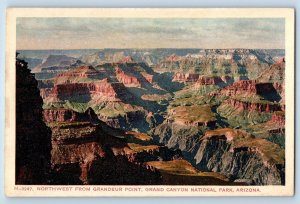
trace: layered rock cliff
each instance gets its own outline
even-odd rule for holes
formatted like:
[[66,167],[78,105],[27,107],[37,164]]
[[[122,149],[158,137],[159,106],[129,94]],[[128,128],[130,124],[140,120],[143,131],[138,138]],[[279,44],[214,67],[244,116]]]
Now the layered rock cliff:
[[200,74],[184,73],[176,72],[178,73],[175,73],[172,81],[187,82],[196,82],[199,78]]
[[109,83],[108,79],[104,79],[96,82],[88,83],[78,83],[62,84],[58,84],[54,86],[50,95],[49,96],[51,101],[57,101],[64,100],[77,96],[86,96],[88,101],[94,96],[100,97],[109,101],[114,101],[118,100],[116,91],[114,87],[111,83]]
[[233,99],[229,99],[223,102],[224,105],[228,104],[235,108],[238,111],[250,111],[267,112],[271,112],[284,110],[284,107],[281,107],[281,105],[274,103],[275,104],[269,103],[258,103],[246,101],[244,101]]
[[90,81],[104,79],[104,76],[92,66],[82,65],[84,66],[80,66],[75,69],[72,69],[68,71],[58,74],[55,78],[54,83],[57,84],[65,84],[76,83],[86,81]]
[[70,109],[60,108],[54,108],[52,109],[44,109],[43,112],[43,117],[44,121],[48,123],[53,122],[73,122],[75,121],[80,122],[89,121],[94,122],[98,120],[97,116],[94,114],[90,115],[92,114],[90,113],[94,111],[90,108],[87,109],[84,113],[80,113]]
[[196,164],[200,169],[223,173],[232,180],[241,180],[241,179],[249,184],[256,185],[284,185],[285,181],[285,169],[284,150],[279,147],[278,145],[263,139],[257,139],[243,131],[230,129],[226,128],[227,129],[219,129],[211,131],[207,131],[201,141],[200,146],[195,156]]
[[82,119],[65,123],[49,123],[52,130],[52,145],[53,147],[51,160],[52,168],[63,178],[59,181],[63,184],[108,184],[115,185],[120,184],[127,185],[131,184],[140,185],[159,184],[161,180],[161,175],[156,169],[149,166],[136,158],[136,153],[128,146],[123,131],[111,128],[97,118],[96,114],[90,108],[83,114]]
[[116,76],[118,80],[126,86],[135,87],[141,87],[141,83],[137,77],[131,76],[127,74],[122,70],[120,68],[116,68]]

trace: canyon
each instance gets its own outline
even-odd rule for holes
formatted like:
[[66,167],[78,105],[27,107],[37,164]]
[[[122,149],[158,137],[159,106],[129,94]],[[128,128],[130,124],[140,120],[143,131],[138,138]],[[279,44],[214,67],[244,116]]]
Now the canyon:
[[[93,53],[80,51],[81,55],[50,54],[41,60],[29,60],[29,65],[23,60],[31,58],[26,57],[26,51],[21,52],[22,59],[17,58],[16,67],[21,74],[17,81],[17,91],[20,101],[17,105],[17,115],[22,120],[17,128],[18,143],[31,134],[32,146],[44,157],[45,166],[34,166],[27,158],[37,158],[28,149],[19,150],[19,162],[16,174],[20,183],[83,184],[102,185],[106,184],[121,185],[285,185],[285,179],[285,65],[284,50],[226,49],[101,49]],[[33,171],[44,173],[40,169],[46,169],[46,180],[34,180]],[[34,130],[26,127],[26,121],[34,121],[40,129]],[[43,143],[47,147],[34,147],[36,142]],[[34,135],[46,135],[37,139]]]

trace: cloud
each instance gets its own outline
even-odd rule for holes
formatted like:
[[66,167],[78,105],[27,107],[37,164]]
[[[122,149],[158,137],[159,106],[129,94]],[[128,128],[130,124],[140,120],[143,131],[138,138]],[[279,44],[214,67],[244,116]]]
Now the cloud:
[[[238,47],[265,48],[284,48],[284,19],[272,19],[268,18],[262,19],[221,18],[211,19],[164,19],[124,18],[17,18],[17,45],[18,49],[51,49],[68,47],[77,46],[73,49],[116,47],[122,48],[131,47],[139,48],[154,47],[200,47],[214,48],[218,45],[222,48],[238,46]],[[24,43],[24,40],[30,41],[32,44]]]

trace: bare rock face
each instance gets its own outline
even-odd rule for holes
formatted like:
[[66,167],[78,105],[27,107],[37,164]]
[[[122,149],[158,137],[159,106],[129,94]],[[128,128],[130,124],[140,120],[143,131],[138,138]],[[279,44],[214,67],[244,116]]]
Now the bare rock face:
[[269,112],[280,111],[284,109],[281,105],[277,104],[268,104],[270,103],[262,104],[264,103],[247,102],[233,99],[229,99],[225,101],[224,104],[229,104],[234,107],[238,111],[246,111],[244,110],[250,111],[267,112]]
[[280,127],[285,127],[285,113],[282,111],[277,111],[273,113],[271,118],[271,122],[275,123],[276,124]]
[[79,82],[76,80],[81,79],[79,80],[86,79],[91,79],[89,80],[96,79],[103,79],[103,78],[102,74],[93,67],[91,66],[84,65],[82,66],[77,67],[79,68],[68,70],[70,71],[63,72],[59,74],[55,77],[54,83],[57,84],[65,84],[75,83]]
[[34,76],[27,67],[27,62],[17,59],[16,64],[16,136],[16,184],[44,184],[48,183],[50,168],[51,135],[51,131],[45,124],[42,119],[43,118],[42,111],[42,106],[43,102],[37,87],[37,82],[34,77]]
[[246,179],[251,181],[250,184],[255,185],[284,185],[285,181],[284,170],[285,163],[284,158],[284,150],[280,148],[277,144],[272,143],[264,139],[260,139],[254,138],[246,133],[239,130],[234,130],[227,128],[205,132],[205,136],[201,139],[201,144],[195,156],[196,164],[199,169],[220,172],[233,180],[240,179]]
[[187,82],[196,82],[199,78],[200,74],[184,73],[176,72],[178,73],[175,73],[172,81]]
[[172,81],[175,82],[193,83],[191,87],[193,89],[197,89],[202,88],[206,86],[216,86],[222,88],[231,85],[234,81],[234,79],[232,77],[228,76],[210,76],[193,73],[186,73],[178,72],[176,73],[175,73],[173,78]]
[[241,80],[237,82],[236,82],[230,86],[222,90],[221,93],[226,95],[227,96],[232,96],[239,95],[247,93],[248,94],[255,94],[257,93],[257,89],[256,84],[258,83],[254,80]]
[[109,127],[103,122],[99,120],[93,110],[90,108],[83,114],[75,113],[73,114],[79,116],[71,122],[50,124],[52,131],[52,144],[53,148],[51,154],[51,162],[53,170],[59,175],[61,175],[60,184],[109,184],[114,185],[121,184],[125,185],[134,184],[136,185],[141,184],[149,185],[150,184],[159,184],[161,180],[161,174],[155,169],[145,164],[136,158],[136,154],[127,144],[123,131]]
[[250,98],[254,96],[258,96],[263,98],[271,102],[278,102],[283,99],[282,98],[280,94],[280,90],[281,86],[279,84],[275,83],[265,83],[259,82],[256,80],[241,80],[239,81],[234,83],[230,86],[228,86],[221,90],[219,94],[223,95],[224,96],[228,96],[232,97],[241,96],[248,98]]
[[91,121],[96,121],[97,119],[97,115],[95,114],[91,114],[91,112],[93,113],[92,109],[90,108],[85,111],[85,113],[80,113],[70,109],[59,108],[55,108],[53,109],[44,109],[43,112],[43,117],[44,121],[48,123],[51,122],[71,122],[78,121],[76,122]]
[[285,67],[285,58],[281,58],[262,73],[261,74],[257,80],[264,82],[283,82],[285,77],[285,71],[284,73]]
[[49,100],[56,101],[64,100],[70,98],[74,96],[74,93],[76,93],[76,96],[86,96],[88,100],[92,98],[93,96],[104,97],[102,98],[110,101],[114,101],[118,100],[117,98],[117,94],[112,84],[108,82],[107,78],[96,82],[86,83],[81,83],[61,84],[56,84],[52,90],[51,94],[49,94]]
[[116,68],[116,76],[118,80],[126,86],[135,87],[141,87],[141,83],[137,77],[131,76],[127,74],[122,70],[120,68]]

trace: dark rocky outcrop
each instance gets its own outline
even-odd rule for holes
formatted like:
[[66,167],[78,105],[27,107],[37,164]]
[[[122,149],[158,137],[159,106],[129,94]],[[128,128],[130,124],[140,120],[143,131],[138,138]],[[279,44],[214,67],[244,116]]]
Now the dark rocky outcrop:
[[44,184],[48,183],[50,168],[51,135],[51,130],[47,127],[43,121],[42,108],[43,101],[40,95],[39,90],[37,87],[37,82],[34,77],[34,76],[27,67],[27,62],[17,59],[16,62],[16,173],[16,184]]

